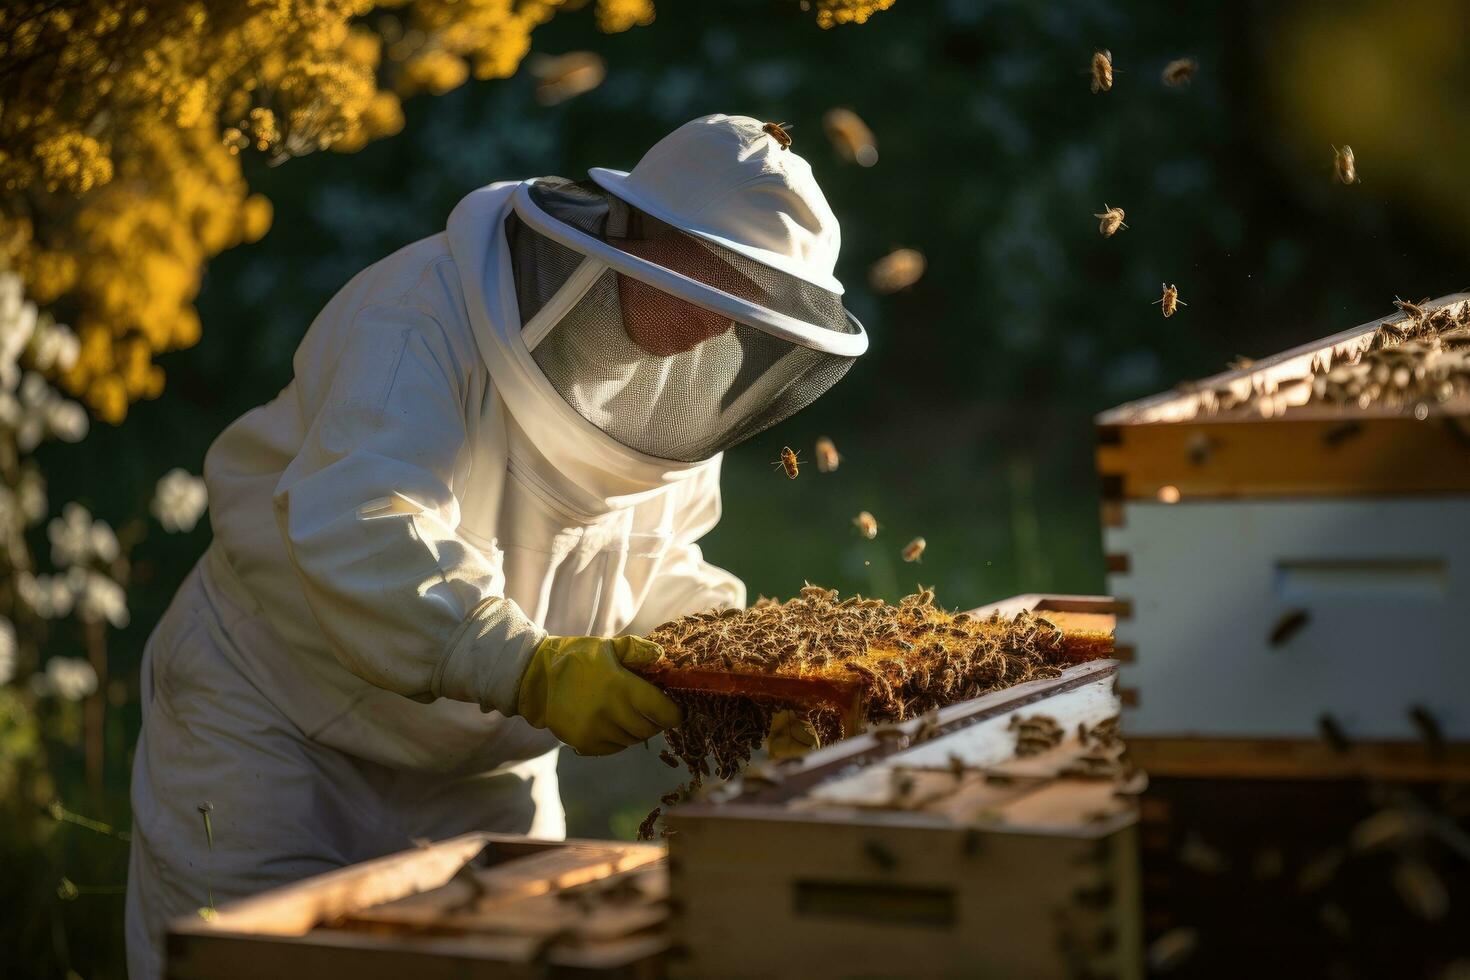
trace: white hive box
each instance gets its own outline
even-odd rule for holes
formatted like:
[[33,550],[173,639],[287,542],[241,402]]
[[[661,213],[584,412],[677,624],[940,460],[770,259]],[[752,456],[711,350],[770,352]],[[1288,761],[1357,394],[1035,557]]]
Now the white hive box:
[[[1328,369],[1372,348],[1379,329],[1402,331],[1413,319],[1398,313],[1236,370],[1109,411],[1097,419],[1109,590],[1120,602],[1116,635],[1126,736],[1139,764],[1155,775],[1379,775],[1431,779],[1470,768],[1470,657],[1465,628],[1470,611],[1470,399],[1463,388],[1428,397],[1396,375],[1385,385],[1391,396],[1344,402],[1346,367],[1331,377],[1333,398],[1323,398]],[[1424,303],[1454,343],[1470,345],[1469,293]],[[1435,369],[1460,363],[1457,351]]]

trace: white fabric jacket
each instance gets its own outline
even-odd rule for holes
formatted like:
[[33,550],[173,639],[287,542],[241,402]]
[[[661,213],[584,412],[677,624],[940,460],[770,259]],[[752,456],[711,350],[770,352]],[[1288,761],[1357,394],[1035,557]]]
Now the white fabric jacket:
[[668,618],[719,605],[744,605],[744,584],[704,561],[696,541],[720,519],[719,459],[686,465],[645,457],[617,443],[571,410],[540,373],[522,341],[503,229],[513,182],[480,189],[458,205],[445,232],[409,246],[358,274],[319,314],[295,355],[295,379],[275,400],[239,418],[212,446],[205,465],[220,587],[258,603],[280,642],[230,644],[236,667],[293,723],[315,741],[388,766],[460,773],[484,771],[540,755],[555,745],[554,737],[513,718],[519,678],[536,643],[545,635],[613,635],[645,632]]

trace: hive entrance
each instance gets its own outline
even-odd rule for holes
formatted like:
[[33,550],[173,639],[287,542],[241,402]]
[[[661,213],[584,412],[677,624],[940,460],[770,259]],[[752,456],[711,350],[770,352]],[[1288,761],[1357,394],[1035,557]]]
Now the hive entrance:
[[[689,770],[691,781],[663,799],[673,805],[712,776],[727,779],[737,775],[766,736],[776,710],[791,709],[827,742],[858,722],[902,721],[936,708],[1030,680],[1056,676],[1068,665],[1111,653],[1110,633],[1062,630],[1048,620],[1028,612],[979,618],[936,608],[932,589],[909,595],[896,605],[856,596],[841,600],[836,591],[808,585],[799,596],[783,603],[763,599],[748,609],[696,614],[661,625],[647,637],[663,646],[665,657],[640,673],[665,689],[685,713],[682,725],[667,735],[671,750],[663,761]],[[641,828],[650,834],[657,810]]]

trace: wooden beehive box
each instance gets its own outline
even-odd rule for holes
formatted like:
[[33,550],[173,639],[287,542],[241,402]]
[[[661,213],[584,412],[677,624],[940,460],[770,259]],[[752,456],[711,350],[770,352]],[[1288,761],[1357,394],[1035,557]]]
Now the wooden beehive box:
[[[1141,765],[1153,775],[1314,776],[1359,774],[1401,779],[1432,779],[1470,772],[1470,661],[1465,650],[1465,611],[1470,608],[1470,398],[1370,399],[1347,405],[1314,397],[1312,375],[1369,347],[1381,325],[1400,331],[1410,318],[1396,314],[1212,378],[1103,413],[1097,420],[1109,589],[1121,603],[1116,638],[1129,745]],[[1424,303],[1427,311],[1465,312],[1470,293]]]
[[507,835],[473,833],[335,871],[220,907],[211,919],[187,916],[170,923],[165,974],[173,980],[288,980],[351,977],[357,980],[603,976],[642,978],[662,977],[667,937],[667,880],[662,847],[605,841],[545,841]]
[[[732,787],[725,798],[677,807],[669,816],[669,868],[676,947],[670,974],[692,977],[807,976],[815,977],[1138,976],[1141,970],[1134,806],[1130,795],[1140,787],[1116,771],[1118,744],[1104,762],[1080,760],[1098,751],[1081,743],[1079,726],[1092,727],[1116,717],[1115,661],[1101,660],[1068,668],[1060,678],[1023,683],[900,725],[885,726],[751,775]],[[1107,599],[1024,597],[1019,608],[1059,604],[1100,624],[1111,614]],[[1052,719],[1059,742],[1019,758],[1016,749],[1041,716]]]

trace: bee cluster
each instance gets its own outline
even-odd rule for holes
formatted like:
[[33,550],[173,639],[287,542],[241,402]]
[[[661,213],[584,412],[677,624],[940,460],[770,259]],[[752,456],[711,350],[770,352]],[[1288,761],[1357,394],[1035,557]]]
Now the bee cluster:
[[[1069,660],[1061,629],[1033,613],[978,618],[937,608],[930,588],[905,597],[897,605],[809,585],[786,603],[763,598],[749,609],[700,613],[667,623],[649,633],[674,669],[718,670],[739,673],[857,681],[865,697],[867,719],[879,723],[905,720],[945,705],[1033,679],[1057,676]],[[671,689],[668,693],[683,709],[683,724],[668,734],[671,751],[663,757],[670,766],[685,765],[693,780],[663,800],[669,806],[698,788],[712,775],[727,779],[740,772],[769,730],[774,712],[790,708],[825,741],[838,733],[838,719],[832,709],[752,697]]]
[[1397,301],[1406,317],[1382,323],[1365,346],[1353,352],[1319,359],[1304,376],[1279,382],[1274,391],[1253,390],[1243,393],[1228,383],[1212,391],[1206,403],[1212,412],[1257,411],[1264,415],[1276,414],[1284,396],[1289,404],[1314,402],[1364,410],[1374,406],[1414,411],[1425,417],[1431,404],[1443,404],[1470,392],[1470,302],[1427,309],[1420,303]]
[[1408,318],[1381,324],[1367,348],[1356,355],[1324,366],[1311,377],[1313,398],[1329,402],[1366,408],[1373,404],[1413,407],[1431,402],[1444,403],[1470,388],[1470,304],[1462,304],[1456,313],[1446,306],[1428,311],[1418,304],[1400,303]]

